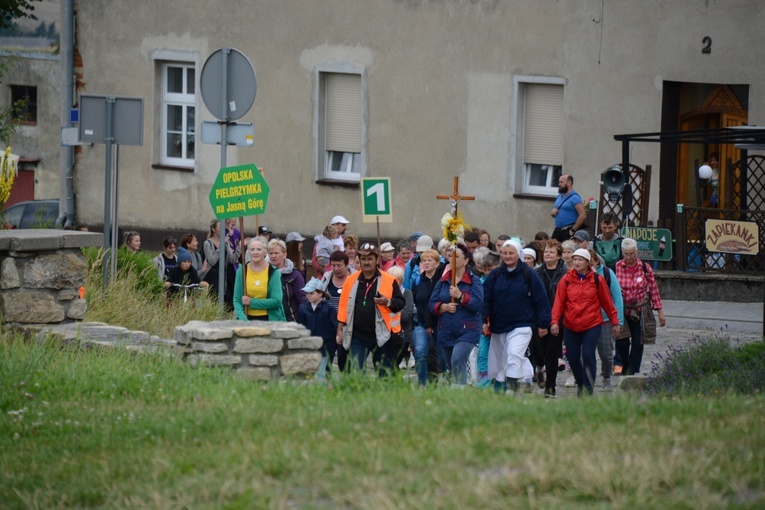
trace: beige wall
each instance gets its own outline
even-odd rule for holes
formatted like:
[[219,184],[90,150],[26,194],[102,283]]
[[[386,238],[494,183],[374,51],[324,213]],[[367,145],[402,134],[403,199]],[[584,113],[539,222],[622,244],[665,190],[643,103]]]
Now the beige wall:
[[[220,147],[196,144],[201,153],[194,173],[152,169],[158,152],[156,66],[152,56],[178,51],[193,55],[199,74],[206,57],[225,45],[243,51],[252,61],[258,77],[258,94],[251,111],[240,120],[255,124],[254,148],[229,148],[228,165],[253,162],[264,169],[271,188],[268,211],[260,220],[279,233],[295,230],[312,237],[336,213],[351,219],[351,232],[373,237],[374,224],[362,224],[359,189],[316,184],[312,178],[314,66],[331,62],[351,63],[365,68],[368,103],[367,176],[391,176],[395,223],[383,226],[383,237],[403,237],[417,229],[438,236],[440,218],[448,207],[434,195],[451,192],[453,175],[461,176],[461,191],[479,198],[461,206],[467,222],[493,232],[531,236],[538,230],[552,230],[551,201],[515,197],[517,184],[512,119],[514,109],[513,80],[519,76],[541,76],[565,80],[564,169],[576,175],[576,187],[585,198],[596,193],[600,172],[621,159],[621,145],[612,139],[615,134],[660,131],[663,80],[750,84],[750,124],[765,122],[765,68],[753,64],[765,60],[765,16],[758,0],[649,0],[638,2],[631,0],[441,0],[301,0],[184,2],[184,10],[168,0],[77,1],[77,43],[83,62],[83,93],[132,96],[145,98],[144,146],[120,148],[120,223],[158,228],[204,228],[212,214],[207,195],[220,165]],[[77,160],[76,179],[79,218],[90,224],[102,219],[104,147],[85,147]],[[632,145],[632,162],[659,170],[659,145]],[[657,217],[659,178],[653,180],[650,218]],[[214,120],[198,97],[197,121]],[[708,34],[713,40],[712,53],[703,56],[701,39]]]

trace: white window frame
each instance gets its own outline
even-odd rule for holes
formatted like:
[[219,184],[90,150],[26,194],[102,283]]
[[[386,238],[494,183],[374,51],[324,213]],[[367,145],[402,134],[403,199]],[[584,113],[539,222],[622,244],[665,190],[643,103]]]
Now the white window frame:
[[[164,165],[180,167],[194,168],[196,157],[199,150],[199,140],[197,127],[198,111],[196,103],[196,94],[198,78],[197,68],[194,63],[184,62],[172,62],[166,61],[161,63],[161,96],[162,100],[161,123],[160,163]],[[179,106],[183,107],[182,120],[182,132],[183,136],[182,157],[171,157],[167,155],[168,121],[167,111],[169,106]],[[167,91],[167,77],[169,68],[180,68],[184,69],[183,93],[171,93]],[[188,83],[187,74],[189,70],[194,70],[194,93],[189,93],[187,87]],[[187,158],[188,142],[191,136],[194,140],[194,156]],[[194,109],[194,121],[189,124],[188,117],[189,107]]]
[[[368,99],[366,89],[366,74],[364,68],[351,63],[334,63],[316,66],[314,78],[314,104],[312,136],[313,140],[313,170],[315,183],[342,184],[358,186],[362,177],[366,175],[367,157],[366,149],[367,141],[367,111]],[[360,131],[360,141],[359,152],[333,151],[328,149],[326,124],[327,76],[335,73],[355,75],[359,75],[361,105],[360,110],[361,122],[359,127]],[[339,170],[332,170],[332,166],[338,166]]]
[[[523,194],[554,197],[558,195],[558,185],[555,167],[561,168],[559,173],[563,173],[563,160],[555,161],[525,162],[526,111],[526,94],[529,86],[540,84],[558,86],[562,87],[565,101],[565,91],[566,79],[558,77],[515,76],[513,86],[513,98],[511,114],[510,161],[510,168],[509,172],[511,189]],[[547,169],[546,184],[543,186],[529,185],[530,172],[535,171],[533,164],[542,165],[539,169]],[[564,154],[565,144],[560,149],[560,154]],[[561,131],[561,140],[564,127],[562,118]]]

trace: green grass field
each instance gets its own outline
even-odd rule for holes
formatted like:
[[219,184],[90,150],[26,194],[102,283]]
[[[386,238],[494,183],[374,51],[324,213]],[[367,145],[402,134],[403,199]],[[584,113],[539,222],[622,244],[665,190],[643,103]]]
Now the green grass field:
[[469,388],[463,391],[435,387],[421,392],[397,378],[386,380],[349,376],[326,385],[305,381],[263,385],[242,380],[226,370],[194,369],[169,356],[138,356],[119,350],[81,350],[5,338],[0,344],[0,508],[352,508],[375,509],[422,508],[762,508],[765,504],[765,402],[761,396],[690,397],[673,399],[632,396],[547,400],[532,394],[520,399]]

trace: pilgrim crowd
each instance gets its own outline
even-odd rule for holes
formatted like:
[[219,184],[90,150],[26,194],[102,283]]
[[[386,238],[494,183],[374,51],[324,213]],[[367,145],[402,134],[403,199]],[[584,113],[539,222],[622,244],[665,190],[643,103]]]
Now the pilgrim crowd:
[[[348,230],[349,220],[336,215],[315,239],[312,254],[303,254],[304,237],[297,232],[288,233],[284,240],[276,238],[268,227],[260,226],[256,237],[244,238],[233,221],[210,221],[208,236],[201,246],[193,234],[163,240],[163,251],[155,258],[158,274],[170,294],[191,287],[206,287],[222,299],[240,321],[297,321],[324,340],[319,378],[331,377],[332,371],[365,370],[370,361],[380,376],[411,366],[420,385],[446,382],[456,388],[472,385],[517,394],[537,384],[548,398],[556,397],[557,374],[568,363],[579,395],[592,394],[598,375],[604,389],[611,389],[614,375],[640,374],[644,344],[655,342],[657,321],[652,311],[658,311],[658,326],[666,323],[652,267],[637,258],[637,242],[619,235],[619,219],[609,212],[600,217],[600,234],[593,239],[584,228],[584,202],[573,189],[573,178],[565,174],[560,178],[559,194],[550,215],[556,220],[552,236],[540,231],[527,243],[521,235],[498,235],[494,240],[487,230],[466,227],[435,242],[433,237],[419,231],[399,242],[362,242]],[[127,250],[140,251],[140,234],[126,231],[123,242]],[[222,287],[219,271],[221,258],[225,259]]]

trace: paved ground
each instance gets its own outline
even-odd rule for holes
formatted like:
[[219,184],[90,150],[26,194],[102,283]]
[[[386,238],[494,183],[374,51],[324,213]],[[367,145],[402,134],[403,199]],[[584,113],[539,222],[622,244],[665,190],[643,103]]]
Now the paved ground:
[[[688,301],[663,301],[667,323],[666,327],[658,329],[656,344],[645,346],[641,374],[650,375],[659,362],[655,354],[667,352],[670,347],[685,348],[692,342],[708,338],[723,338],[733,342],[749,343],[763,339],[763,303],[700,302]],[[576,387],[564,387],[566,381],[574,378],[569,370],[557,373],[557,392],[560,397],[576,396]],[[598,358],[598,375],[596,379],[596,394],[603,394],[603,381],[600,375],[600,362]],[[543,390],[535,387],[533,393],[543,394]],[[611,380],[617,384],[622,377],[616,376]]]

